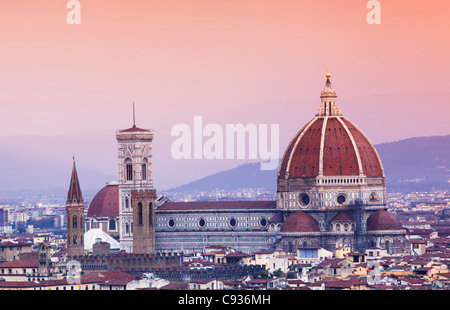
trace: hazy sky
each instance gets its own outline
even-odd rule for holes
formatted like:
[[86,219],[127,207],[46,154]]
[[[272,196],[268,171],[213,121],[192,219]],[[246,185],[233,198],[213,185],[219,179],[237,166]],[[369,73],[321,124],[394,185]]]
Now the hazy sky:
[[23,135],[53,135],[86,131],[112,131],[132,125],[131,104],[136,103],[138,127],[155,129],[155,153],[158,143],[165,143],[163,157],[167,154],[171,142],[170,129],[177,123],[192,124],[194,115],[202,115],[205,123],[275,123],[280,125],[281,152],[296,132],[313,117],[320,104],[319,94],[325,83],[325,73],[329,69],[341,110],[377,144],[415,136],[449,134],[450,90],[450,0],[413,1],[409,0],[381,1],[381,25],[368,25],[366,0],[173,0],[155,1],[81,0],[81,25],[68,25],[66,0],[0,0],[0,136]]

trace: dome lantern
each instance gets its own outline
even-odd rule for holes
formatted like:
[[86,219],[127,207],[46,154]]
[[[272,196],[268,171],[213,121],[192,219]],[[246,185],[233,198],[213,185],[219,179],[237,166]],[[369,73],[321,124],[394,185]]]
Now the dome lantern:
[[337,106],[336,99],[337,97],[336,92],[333,88],[330,81],[331,74],[327,71],[326,77],[327,79],[324,88],[321,92],[321,105],[318,111],[317,116],[321,117],[332,116],[340,116],[341,114],[340,108]]

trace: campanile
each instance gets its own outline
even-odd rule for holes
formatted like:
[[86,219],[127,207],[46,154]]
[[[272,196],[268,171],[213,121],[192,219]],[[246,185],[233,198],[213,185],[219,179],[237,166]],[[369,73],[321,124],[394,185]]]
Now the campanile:
[[118,144],[118,159],[119,193],[119,214],[120,236],[120,248],[129,253],[133,252],[133,210],[134,206],[131,195],[132,190],[148,190],[153,189],[152,160],[152,151],[153,131],[151,130],[138,128],[134,123],[131,128],[117,131],[116,136]]
[[80,186],[77,173],[76,165],[74,159],[71,178],[67,198],[66,207],[67,229],[67,243],[68,257],[71,258],[75,256],[80,256],[84,255],[84,204]]
[[133,211],[133,253],[140,254],[155,254],[155,209],[156,191],[152,189],[149,190],[132,190],[131,195]]

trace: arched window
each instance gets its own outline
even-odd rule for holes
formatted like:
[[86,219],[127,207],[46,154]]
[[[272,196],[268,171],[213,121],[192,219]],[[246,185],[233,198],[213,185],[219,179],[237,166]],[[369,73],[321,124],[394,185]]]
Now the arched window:
[[76,229],[77,227],[77,217],[75,216],[73,216],[72,221],[72,228]]
[[77,236],[75,234],[73,237],[73,243],[74,245],[78,244]]
[[113,219],[112,218],[109,222],[109,230],[116,230],[116,221]]
[[130,233],[129,227],[129,223],[126,223],[125,226],[125,233],[128,234]]
[[132,181],[133,179],[133,168],[131,159],[127,158],[125,162],[126,169],[125,174],[126,172],[126,180],[128,181]]
[[148,161],[145,157],[143,160],[143,164],[141,166],[142,176],[142,180],[147,180],[147,165]]
[[140,201],[138,204],[138,225],[143,225],[143,209],[142,204]]
[[152,225],[153,221],[152,216],[152,202],[150,202],[149,205],[149,225]]

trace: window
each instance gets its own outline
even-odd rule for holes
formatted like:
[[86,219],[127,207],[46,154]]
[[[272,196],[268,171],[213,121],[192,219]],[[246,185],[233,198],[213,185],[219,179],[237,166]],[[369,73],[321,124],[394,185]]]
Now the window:
[[175,227],[175,223],[174,219],[169,219],[168,223],[168,227],[170,228],[174,228]]
[[133,169],[131,159],[128,158],[125,162],[126,166],[126,181],[132,181],[133,179]]
[[147,180],[147,165],[148,161],[147,158],[144,158],[143,163],[141,166],[142,176],[141,174],[142,178],[143,181]]
[[200,228],[204,228],[206,225],[206,221],[202,218],[198,221],[198,225]]
[[152,202],[150,202],[149,205],[149,225],[152,225],[153,221],[152,214]]
[[234,218],[230,218],[229,222],[229,226],[232,228],[236,227],[237,223],[236,219]]
[[143,225],[143,209],[142,204],[140,201],[138,204],[138,223],[139,225]]
[[113,219],[112,218],[109,222],[109,230],[116,230],[116,221]]
[[341,205],[345,203],[347,199],[345,195],[343,194],[339,194],[336,199],[337,203]]
[[308,194],[304,193],[301,193],[299,197],[299,201],[300,205],[304,207],[308,206],[310,202],[310,198]]
[[377,199],[377,195],[374,191],[373,193],[371,193],[369,197],[370,197],[370,201],[376,201]]
[[268,222],[267,223],[267,219],[263,218],[261,218],[260,221],[260,223],[259,223],[261,227],[266,227]]

